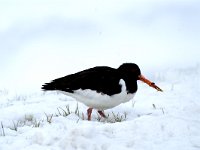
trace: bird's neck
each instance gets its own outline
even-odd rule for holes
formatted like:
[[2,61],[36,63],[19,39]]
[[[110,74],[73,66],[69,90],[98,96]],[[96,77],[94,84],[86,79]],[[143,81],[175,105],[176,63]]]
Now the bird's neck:
[[129,75],[125,74],[127,75],[125,75],[122,77],[126,84],[126,87],[127,93],[135,93],[137,90],[137,78],[133,76]]

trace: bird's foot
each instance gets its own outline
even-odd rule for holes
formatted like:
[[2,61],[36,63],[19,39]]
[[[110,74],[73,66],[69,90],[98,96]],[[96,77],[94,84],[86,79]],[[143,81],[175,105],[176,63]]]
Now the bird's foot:
[[88,108],[87,113],[88,117],[88,121],[92,120],[91,119],[91,116],[93,108]]
[[99,113],[101,117],[106,118],[108,117],[104,114],[104,112],[100,110],[99,111],[98,109],[98,113]]
[[[93,108],[88,108],[87,113],[88,117],[88,121],[92,120],[91,119],[91,116]],[[108,117],[104,114],[104,112],[100,110],[99,110],[97,111],[101,117],[106,118]]]

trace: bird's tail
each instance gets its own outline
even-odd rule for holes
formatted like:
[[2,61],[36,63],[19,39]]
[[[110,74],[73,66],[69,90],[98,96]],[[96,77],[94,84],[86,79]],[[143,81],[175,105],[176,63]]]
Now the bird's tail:
[[43,91],[52,90],[56,90],[55,83],[53,82],[49,83],[45,83],[44,86],[43,84],[41,88]]

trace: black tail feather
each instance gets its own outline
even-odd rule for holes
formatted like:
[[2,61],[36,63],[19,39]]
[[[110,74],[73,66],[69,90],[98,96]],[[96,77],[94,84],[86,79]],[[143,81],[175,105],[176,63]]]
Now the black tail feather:
[[57,90],[54,83],[52,82],[50,83],[45,83],[44,86],[43,84],[41,88],[43,91],[52,90]]

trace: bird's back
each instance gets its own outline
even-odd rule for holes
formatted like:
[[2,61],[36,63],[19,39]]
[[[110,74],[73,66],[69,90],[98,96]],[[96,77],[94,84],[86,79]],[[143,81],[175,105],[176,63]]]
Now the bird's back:
[[59,90],[61,91],[73,93],[76,90],[80,89],[84,90],[85,89],[89,89],[109,95],[113,95],[120,92],[121,90],[121,86],[119,83],[120,79],[122,78],[120,72],[116,69],[110,67],[106,67],[102,66],[104,67],[96,67],[92,68],[73,74],[63,77],[56,79],[49,83],[47,83],[41,88],[44,90]]

